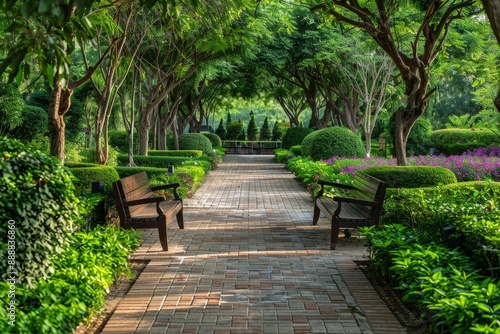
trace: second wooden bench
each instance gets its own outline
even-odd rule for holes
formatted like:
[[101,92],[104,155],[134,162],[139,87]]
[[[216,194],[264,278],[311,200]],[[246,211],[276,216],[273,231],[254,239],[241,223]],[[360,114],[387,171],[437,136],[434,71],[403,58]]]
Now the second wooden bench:
[[[340,227],[349,228],[356,228],[361,226],[378,225],[382,210],[387,184],[386,183],[362,172],[357,172],[353,180],[353,185],[343,184],[321,180],[317,182],[322,186],[314,201],[313,225],[317,224],[321,211],[331,222],[331,240],[330,249],[334,250],[336,247]],[[330,186],[341,190],[338,195],[331,197],[325,196],[325,186]]]

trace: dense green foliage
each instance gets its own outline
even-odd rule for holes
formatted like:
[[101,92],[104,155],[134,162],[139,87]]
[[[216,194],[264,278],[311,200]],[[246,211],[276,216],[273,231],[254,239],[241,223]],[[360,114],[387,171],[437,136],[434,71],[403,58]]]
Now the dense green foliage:
[[363,170],[363,172],[387,183],[388,188],[415,188],[435,186],[453,183],[457,183],[457,179],[453,172],[443,167],[437,166],[374,166]]
[[80,195],[90,194],[93,181],[94,182],[104,182],[104,193],[109,196],[112,196],[113,191],[112,188],[112,183],[116,181],[120,178],[114,167],[109,166],[99,165],[100,166],[86,167],[80,167],[70,168],[69,170],[75,177],[73,182],[75,186],[75,194]]
[[[101,310],[110,285],[124,274],[131,275],[128,263],[129,254],[137,249],[141,237],[132,230],[123,230],[108,225],[98,227],[89,231],[81,231],[71,235],[62,252],[53,258],[54,270],[49,277],[36,280],[34,289],[19,285],[15,288],[16,302],[16,309],[15,326],[11,326],[5,321],[0,321],[0,333],[70,333],[87,318],[92,316]],[[0,281],[0,318],[8,320],[7,311],[9,300],[10,282]]]
[[48,119],[47,112],[41,108],[29,105],[24,105],[22,112],[22,123],[9,132],[10,136],[14,138],[18,139],[24,143],[30,142],[38,135],[45,135],[48,131]]
[[360,138],[349,130],[345,128],[335,126],[315,131],[307,135],[302,142],[302,156],[310,157],[314,160],[324,160],[336,156],[351,158],[352,157],[366,157],[366,150]]
[[198,133],[189,133],[181,135],[178,139],[180,150],[201,150],[205,154],[209,155],[213,153],[212,143],[207,137],[202,134]]
[[286,149],[290,149],[293,146],[297,145],[301,145],[305,137],[311,133],[315,131],[314,130],[310,128],[300,127],[291,127],[293,128],[288,128],[283,138],[282,143],[282,148]]
[[458,155],[470,150],[483,147],[487,147],[493,144],[500,142],[500,137],[490,130],[484,129],[443,129],[441,130],[437,130],[433,132],[431,137],[432,145],[438,149],[442,153],[446,155]]
[[[125,131],[121,131],[113,130],[108,132],[108,141],[109,145],[115,148],[121,153],[128,153],[129,147],[129,140],[128,133]],[[138,146],[138,137],[136,133],[134,135],[134,146]]]
[[[412,156],[423,155],[428,154],[431,146],[432,124],[428,119],[424,118],[419,118],[415,123],[408,137],[407,144],[407,155]],[[394,149],[394,125],[392,122],[388,122],[386,127],[386,131],[388,135],[385,135],[386,143],[388,145]],[[391,154],[395,155],[394,150]]]
[[434,243],[427,244],[423,243],[421,233],[401,225],[386,225],[382,229],[368,228],[363,228],[361,232],[366,236],[370,244],[372,262],[381,273],[388,277],[395,287],[403,292],[403,299],[412,309],[421,311],[428,325],[426,333],[471,333],[475,332],[490,333],[497,333],[500,327],[500,282],[478,272],[477,264],[467,256],[457,250],[452,250],[444,246]]
[[220,137],[216,134],[207,132],[202,132],[202,134],[208,138],[212,144],[213,149],[214,148],[218,147],[222,147],[222,141]]
[[8,134],[9,132],[17,126],[22,123],[22,111],[24,104],[22,97],[18,90],[14,85],[10,84],[0,83],[0,136]]
[[[10,239],[13,243],[2,242],[0,249],[0,255],[1,259],[7,259],[8,247],[15,247],[15,264],[13,268],[18,272],[18,282],[32,286],[39,278],[45,278],[55,271],[52,261],[64,248],[68,243],[68,238],[81,221],[82,207],[79,200],[75,195],[72,180],[70,173],[53,158],[38,151],[29,151],[20,142],[0,137],[0,150],[2,158],[0,162],[0,233],[6,234],[10,231],[15,231],[15,240]],[[1,261],[0,266],[0,271],[2,278],[6,278],[7,273],[13,271],[8,265],[8,261]]]

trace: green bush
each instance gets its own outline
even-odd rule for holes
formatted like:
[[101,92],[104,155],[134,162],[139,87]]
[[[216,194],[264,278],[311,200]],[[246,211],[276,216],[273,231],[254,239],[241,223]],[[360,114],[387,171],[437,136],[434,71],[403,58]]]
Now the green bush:
[[149,156],[167,156],[190,157],[201,157],[204,153],[200,150],[149,150],[148,153]]
[[91,191],[92,183],[101,181],[104,182],[104,190],[105,194],[112,196],[113,192],[112,187],[112,183],[120,179],[118,174],[114,167],[108,166],[98,165],[100,166],[86,167],[81,167],[69,168],[70,172],[75,176],[75,180],[73,182],[75,186],[75,194],[81,196],[79,195],[89,194]]
[[21,124],[22,120],[22,112],[24,104],[22,96],[19,92],[16,86],[12,84],[7,84],[0,81],[0,135],[6,135],[12,130],[16,127]]
[[[104,304],[106,294],[110,285],[116,281],[123,274],[131,275],[128,263],[128,257],[139,245],[140,235],[132,230],[125,230],[109,226],[100,226],[90,231],[80,231],[72,235],[68,247],[54,259],[55,272],[46,279],[39,279],[33,289],[23,286],[16,286],[16,309],[15,326],[9,325],[7,321],[0,321],[0,333],[70,333],[81,323],[101,310]],[[1,312],[7,310],[9,303],[8,294],[10,290],[9,283],[0,280],[0,318],[7,319],[7,315]]]
[[212,146],[213,148],[218,147],[222,147],[222,141],[220,137],[216,134],[207,132],[202,132],[201,134],[205,136],[209,139],[212,144]]
[[483,147],[488,147],[493,144],[497,144],[500,142],[500,138],[493,131],[486,129],[443,129],[432,132],[431,139],[432,145],[438,149],[442,153],[446,155],[460,155],[468,150],[472,150]]
[[462,253],[434,243],[426,245],[422,243],[419,232],[400,225],[387,225],[380,229],[372,227],[360,229],[361,235],[365,235],[369,241],[372,254],[371,262],[381,273],[390,278],[396,289],[402,291],[404,301],[409,304],[411,308],[423,313],[420,317],[429,319],[427,333],[498,333],[500,326],[500,315],[498,311],[500,307],[500,282],[478,273],[476,263]]
[[290,149],[292,146],[301,145],[305,137],[311,133],[315,131],[314,130],[310,128],[300,127],[291,127],[293,128],[288,128],[283,138],[282,143],[282,148],[286,149]]
[[310,157],[314,160],[325,160],[335,156],[351,158],[352,157],[366,157],[366,150],[360,137],[356,135],[346,128],[335,126],[315,131],[306,136],[301,144],[303,156]]
[[[417,155],[424,155],[428,154],[431,146],[432,124],[427,118],[421,117],[415,123],[408,137],[406,148],[408,156]],[[392,154],[396,155],[394,144],[394,138],[395,128],[393,122],[387,122],[386,125],[386,131],[389,135],[386,136],[386,144],[392,148]]]
[[179,145],[179,150],[201,150],[204,154],[208,155],[212,154],[212,144],[208,138],[202,134],[198,133],[189,133],[181,135],[178,139]]
[[363,170],[363,172],[387,183],[388,188],[414,188],[435,186],[447,184],[456,183],[457,179],[454,173],[444,167],[436,166],[374,166]]
[[82,207],[74,192],[74,187],[70,173],[53,158],[38,151],[30,151],[18,141],[0,137],[0,150],[2,157],[0,161],[0,234],[15,235],[15,240],[3,241],[0,246],[0,258],[5,260],[0,262],[0,272],[3,279],[13,270],[9,267],[8,252],[15,247],[15,269],[19,275],[17,279],[19,283],[31,285],[39,278],[44,278],[54,271],[53,258],[59,254],[68,243],[69,238],[81,221]]
[[294,156],[289,150],[283,149],[276,149],[274,152],[275,158],[274,156],[274,161],[278,163],[286,163],[288,159],[289,159]]
[[299,145],[295,145],[291,147],[290,146],[290,151],[293,155],[298,156],[301,154],[302,150],[301,146]]

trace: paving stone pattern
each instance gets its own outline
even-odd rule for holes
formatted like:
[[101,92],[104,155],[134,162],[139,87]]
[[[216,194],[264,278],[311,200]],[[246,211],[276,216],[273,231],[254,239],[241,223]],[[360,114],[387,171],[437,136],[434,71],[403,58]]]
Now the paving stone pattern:
[[185,200],[185,230],[179,230],[175,221],[169,226],[169,252],[162,252],[156,229],[144,230],[143,242],[132,258],[150,261],[106,325],[101,333],[207,333],[220,334],[253,333],[285,334],[318,333],[406,333],[402,327],[380,299],[354,261],[366,259],[366,247],[357,239],[340,239],[336,251],[329,250],[329,225],[324,217],[316,227],[312,225],[312,200],[293,175],[280,164],[273,163],[272,156],[252,155],[232,155],[226,157],[217,170],[209,172],[203,184],[193,197]]

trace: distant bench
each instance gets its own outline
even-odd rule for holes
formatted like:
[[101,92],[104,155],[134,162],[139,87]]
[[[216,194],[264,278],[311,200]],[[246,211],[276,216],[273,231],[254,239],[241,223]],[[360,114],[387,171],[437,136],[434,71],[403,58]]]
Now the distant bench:
[[[176,190],[180,185],[176,183],[159,186],[151,187],[147,176],[145,172],[142,172],[123,178],[113,183],[113,189],[121,227],[126,229],[131,228],[157,228],[159,233],[159,238],[164,251],[168,251],[167,232],[167,225],[175,216],[180,229],[184,229],[183,214],[183,202]],[[153,191],[172,189],[174,198],[170,200],[166,200],[162,197],[153,195]]]
[[[334,250],[336,247],[340,227],[349,228],[356,228],[362,226],[378,225],[381,213],[386,190],[386,183],[366,174],[361,172],[357,172],[351,185],[342,184],[323,180],[319,181],[321,188],[314,200],[314,206],[313,225],[317,224],[321,211],[331,222],[331,240],[330,249]],[[333,197],[328,197],[323,195],[325,186],[329,186],[342,189],[342,193]]]

